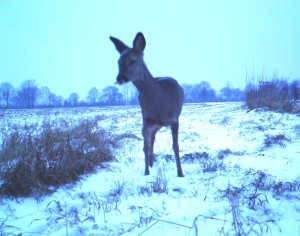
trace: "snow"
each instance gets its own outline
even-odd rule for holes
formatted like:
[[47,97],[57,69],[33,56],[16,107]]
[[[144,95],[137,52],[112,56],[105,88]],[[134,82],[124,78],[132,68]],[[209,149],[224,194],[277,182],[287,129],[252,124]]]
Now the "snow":
[[[107,169],[98,169],[97,173],[85,176],[78,183],[60,188],[54,193],[41,199],[28,198],[10,199],[0,199],[0,234],[45,235],[208,235],[236,235],[239,231],[240,235],[300,235],[300,131],[299,116],[291,114],[284,114],[261,110],[249,111],[240,103],[203,103],[201,104],[185,104],[180,119],[179,142],[181,158],[186,155],[206,153],[209,159],[201,158],[182,162],[185,178],[176,177],[177,171],[172,149],[171,130],[163,127],[157,134],[154,149],[156,160],[149,176],[144,176],[144,163],[143,144],[141,132],[142,122],[139,106],[93,108],[34,110],[7,110],[1,122],[1,136],[14,125],[25,124],[39,125],[45,120],[54,120],[62,117],[74,124],[80,120],[88,117],[101,116],[98,126],[116,134],[131,134],[123,138],[121,147],[114,151],[118,161],[110,163]],[[288,140],[281,144],[265,145],[264,140],[271,135],[284,135]],[[275,185],[279,188],[294,183],[295,189],[275,190]],[[259,188],[261,178],[265,178],[265,184],[271,183],[269,187]],[[158,183],[161,192],[153,192],[153,185]]]

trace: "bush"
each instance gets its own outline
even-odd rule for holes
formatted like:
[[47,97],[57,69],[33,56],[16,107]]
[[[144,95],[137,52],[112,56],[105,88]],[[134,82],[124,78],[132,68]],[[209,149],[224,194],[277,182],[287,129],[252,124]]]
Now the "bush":
[[209,158],[209,154],[206,152],[198,153],[200,152],[193,152],[195,153],[184,154],[181,158],[182,163],[186,163],[190,164],[191,163],[200,162],[200,163],[204,161],[202,160],[207,161]]
[[39,196],[52,192],[54,188],[79,180],[81,175],[92,172],[103,163],[114,159],[112,148],[117,146],[116,139],[105,131],[97,129],[97,119],[93,120],[83,120],[76,126],[72,127],[64,120],[56,121],[52,123],[44,123],[40,129],[36,128],[24,128],[27,132],[14,131],[4,140],[0,154],[0,166],[1,170],[0,177],[0,195],[18,197],[36,194]]
[[273,136],[269,135],[265,138],[264,143],[264,144],[266,147],[270,147],[275,144],[275,145],[277,144],[281,146],[285,146],[286,141],[287,142],[290,142],[290,139],[289,139],[282,134],[280,134]]
[[274,111],[293,113],[299,113],[300,111],[299,105],[300,89],[300,81],[296,80],[290,83],[289,84],[288,79],[279,79],[275,74],[272,79],[267,78],[263,72],[262,75],[257,78],[250,76],[251,81],[247,81],[246,94],[246,104],[249,109],[255,109],[259,108],[268,109]]

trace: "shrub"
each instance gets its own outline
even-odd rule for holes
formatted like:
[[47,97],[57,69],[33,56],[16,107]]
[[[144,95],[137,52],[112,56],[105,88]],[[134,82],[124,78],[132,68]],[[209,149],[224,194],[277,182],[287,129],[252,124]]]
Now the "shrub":
[[233,153],[231,151],[230,149],[227,149],[219,151],[218,155],[217,156],[218,159],[223,159],[227,156]]
[[276,77],[271,80],[267,81],[263,80],[255,83],[248,83],[246,90],[246,104],[249,109],[255,109],[259,108],[268,109],[274,111],[293,113],[297,113],[300,111],[299,104],[297,100],[298,96],[298,91],[300,88],[296,88],[300,84],[295,82],[289,83],[287,79],[277,79]]
[[279,135],[273,135],[275,136],[269,135],[267,136],[264,141],[264,145],[267,147],[269,147],[275,144],[277,144],[281,146],[285,146],[285,142],[290,142],[290,139],[289,139],[282,134],[277,134]]
[[181,159],[182,161],[182,163],[189,163],[187,164],[195,163],[199,163],[203,172],[205,173],[208,172],[215,172],[219,170],[223,170],[226,168],[224,164],[221,160],[222,159],[227,155],[228,155],[232,152],[228,149],[222,151],[220,151],[217,157],[218,158],[212,158],[207,152],[203,152],[201,153],[197,152],[186,154],[183,155]]
[[14,131],[4,140],[0,154],[0,166],[1,170],[0,177],[0,195],[17,197],[35,194],[39,196],[53,191],[53,187],[58,187],[79,180],[81,175],[92,172],[103,163],[114,159],[112,151],[112,147],[116,147],[117,143],[113,136],[102,130],[97,129],[97,120],[83,120],[76,126],[72,127],[63,120],[59,120],[52,123],[46,122],[39,128],[26,129],[26,132]]
[[265,108],[276,111],[286,109],[291,109],[288,107],[291,107],[290,102],[288,96],[288,85],[286,82],[277,80],[272,80],[274,81],[266,82],[262,82],[257,86],[251,86],[247,91],[246,98],[246,102],[247,106],[251,109],[261,108]]
[[187,164],[198,162],[203,162],[203,160],[205,161],[209,159],[209,154],[206,152],[198,153],[200,152],[193,152],[195,153],[184,154],[181,158],[182,163],[189,163]]

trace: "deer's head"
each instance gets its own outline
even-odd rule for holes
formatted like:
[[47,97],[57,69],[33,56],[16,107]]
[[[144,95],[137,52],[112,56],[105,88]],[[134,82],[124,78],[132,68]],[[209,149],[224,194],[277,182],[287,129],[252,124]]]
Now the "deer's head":
[[120,54],[120,57],[118,61],[119,67],[119,73],[117,77],[117,82],[118,84],[122,84],[128,82],[134,82],[138,80],[143,77],[144,69],[145,65],[143,59],[143,52],[145,48],[146,44],[145,38],[144,37],[142,33],[137,33],[137,34],[133,42],[133,48],[131,48],[124,44],[123,42],[116,38],[112,37],[110,37],[111,40],[114,44],[117,50]]

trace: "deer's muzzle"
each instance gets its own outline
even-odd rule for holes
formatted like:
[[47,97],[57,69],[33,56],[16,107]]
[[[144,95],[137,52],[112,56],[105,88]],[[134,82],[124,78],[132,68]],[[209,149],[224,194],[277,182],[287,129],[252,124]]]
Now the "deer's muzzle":
[[117,78],[117,82],[118,84],[122,84],[128,82],[128,80],[127,76],[123,75],[118,75]]

